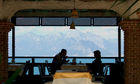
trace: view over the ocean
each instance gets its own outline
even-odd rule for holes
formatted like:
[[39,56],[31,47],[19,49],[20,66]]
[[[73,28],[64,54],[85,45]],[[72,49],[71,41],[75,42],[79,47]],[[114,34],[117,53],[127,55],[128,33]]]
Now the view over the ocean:
[[[59,52],[63,48],[67,49],[68,53],[66,54],[69,56],[75,57],[73,56],[80,57],[89,57],[93,56],[93,51],[98,49],[99,50],[101,51],[102,55],[102,57],[117,57],[118,55],[118,27],[116,26],[105,26],[107,27],[99,26],[76,26],[76,29],[74,30],[69,29],[69,26],[43,26],[16,26],[15,29],[15,55],[18,56],[45,56],[52,57]],[[10,31],[9,36],[9,56],[13,55],[12,54],[12,45],[11,41],[12,35]],[[122,35],[122,56],[123,54],[123,33]]]

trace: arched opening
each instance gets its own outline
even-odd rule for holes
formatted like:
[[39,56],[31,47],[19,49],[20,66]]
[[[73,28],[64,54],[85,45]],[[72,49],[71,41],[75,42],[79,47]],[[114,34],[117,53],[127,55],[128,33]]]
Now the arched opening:
[[[13,41],[11,41],[13,45],[10,50],[12,58],[17,59],[15,62],[20,63],[26,63],[27,60],[33,61],[36,63],[45,63],[47,59],[50,64],[52,61],[53,56],[56,54],[63,48],[67,49],[69,53],[68,54],[71,63],[73,58],[77,58],[77,63],[90,63],[92,62],[94,58],[92,54],[94,50],[101,50],[102,54],[102,59],[103,63],[107,64],[108,63],[116,63],[117,60],[122,61],[121,56],[123,56],[121,47],[121,43],[123,43],[121,35],[121,30],[118,24],[120,20],[120,19],[116,13],[111,11],[101,10],[90,10],[79,10],[79,18],[78,18],[74,20],[75,22],[76,28],[75,30],[71,30],[70,31],[69,26],[73,20],[69,17],[71,16],[71,11],[69,10],[26,10],[18,12],[17,12],[13,18],[11,20],[15,25],[11,32],[12,40]],[[41,47],[46,47],[45,46],[49,48],[43,48]],[[110,75],[110,72],[108,72],[108,75]],[[22,59],[24,58],[25,60]],[[48,76],[48,71],[47,74]]]

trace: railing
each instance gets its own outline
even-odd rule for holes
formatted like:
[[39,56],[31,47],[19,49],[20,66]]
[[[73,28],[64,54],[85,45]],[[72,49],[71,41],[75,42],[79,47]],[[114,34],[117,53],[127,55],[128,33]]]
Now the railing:
[[[45,71],[48,71],[44,73],[47,75],[50,75],[50,69],[49,69],[51,62],[52,64],[53,57],[15,57],[15,64],[24,64],[28,61],[30,61],[30,63],[34,63],[34,65],[41,65],[39,64],[46,66],[47,68],[47,70]],[[102,57],[101,59],[104,67],[109,66],[106,71],[105,73],[106,75],[110,75],[110,71],[111,71],[109,67],[113,65],[117,62],[119,58],[117,57]],[[87,66],[91,66],[90,65],[95,58],[96,57],[69,57],[67,58],[71,61],[69,62],[72,62],[72,59],[75,58],[76,58],[76,62],[79,63],[86,63]],[[8,57],[8,63],[11,64],[12,62],[12,57]],[[125,61],[124,60],[124,57],[121,57],[121,62]],[[46,65],[47,62],[47,66]],[[38,71],[37,69],[36,71]]]
[[[25,61],[30,61],[32,63],[47,63],[45,62],[50,63],[52,63],[53,57],[27,57],[21,56],[23,57],[15,57],[15,63],[18,64],[24,64],[27,62]],[[72,62],[72,59],[75,58],[76,58],[76,62],[78,63],[82,62],[80,63],[92,63],[92,61],[96,58],[94,57],[68,57],[67,59],[71,60],[68,62]],[[102,63],[116,63],[116,60],[117,62],[119,58],[117,57],[101,57]],[[8,57],[8,62],[9,64],[12,63],[12,57]],[[124,60],[124,57],[121,57],[121,62],[125,61]]]

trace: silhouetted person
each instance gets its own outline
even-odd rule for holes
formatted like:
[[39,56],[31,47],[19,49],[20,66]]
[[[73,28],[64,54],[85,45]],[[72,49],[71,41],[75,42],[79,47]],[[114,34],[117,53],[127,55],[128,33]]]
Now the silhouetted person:
[[67,55],[67,50],[66,49],[62,49],[61,52],[60,52],[53,58],[52,65],[52,74],[53,74],[57,71],[55,70],[60,70],[61,69],[61,65],[66,63],[70,60],[66,61],[66,58],[69,57],[65,55]]
[[95,59],[92,63],[92,73],[95,75],[97,75],[98,72],[98,76],[99,75],[103,74],[103,70],[101,58],[101,52],[98,50],[97,50],[93,52],[94,54]]

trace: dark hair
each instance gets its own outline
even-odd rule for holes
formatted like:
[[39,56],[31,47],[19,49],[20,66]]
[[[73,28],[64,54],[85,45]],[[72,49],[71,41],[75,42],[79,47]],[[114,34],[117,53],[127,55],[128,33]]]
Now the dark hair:
[[65,49],[61,49],[61,53],[66,52],[68,51]]
[[94,56],[97,58],[101,58],[101,52],[99,50],[95,50],[97,51],[94,51]]

